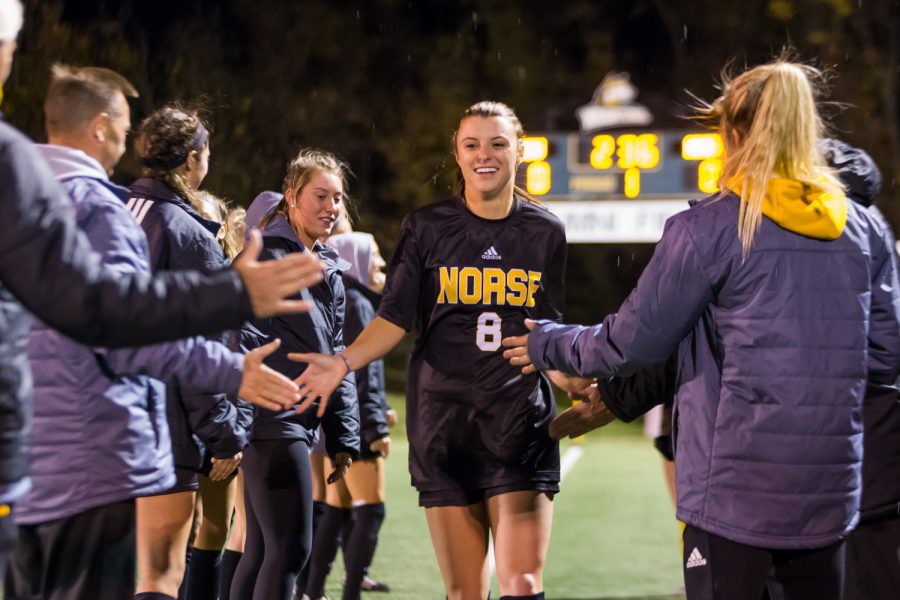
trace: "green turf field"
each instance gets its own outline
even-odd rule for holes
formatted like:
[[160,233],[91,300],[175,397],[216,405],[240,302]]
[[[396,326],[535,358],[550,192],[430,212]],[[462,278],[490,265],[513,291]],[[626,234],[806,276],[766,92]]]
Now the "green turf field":
[[[636,425],[613,424],[606,429],[590,434],[585,442],[583,456],[562,483],[561,492],[555,499],[554,527],[545,573],[545,587],[548,600],[591,600],[618,599],[669,600],[681,585],[679,532],[665,487],[658,454]],[[391,594],[365,594],[371,600],[438,600],[443,598],[440,575],[433,555],[423,511],[417,505],[415,492],[410,486],[406,464],[408,447],[401,421],[392,435],[394,446],[388,462],[387,513],[371,575],[392,585]],[[330,598],[340,598],[340,584],[343,568],[338,559],[327,589]],[[402,398],[392,398],[392,405],[400,409],[402,421]],[[500,597],[494,584],[493,598]],[[562,453],[570,446],[565,442]]]

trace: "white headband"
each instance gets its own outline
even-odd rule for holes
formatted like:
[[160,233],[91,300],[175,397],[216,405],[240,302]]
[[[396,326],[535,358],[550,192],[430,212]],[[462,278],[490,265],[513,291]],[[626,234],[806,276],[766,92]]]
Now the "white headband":
[[0,0],[0,42],[11,41],[15,40],[23,24],[23,9],[20,0]]

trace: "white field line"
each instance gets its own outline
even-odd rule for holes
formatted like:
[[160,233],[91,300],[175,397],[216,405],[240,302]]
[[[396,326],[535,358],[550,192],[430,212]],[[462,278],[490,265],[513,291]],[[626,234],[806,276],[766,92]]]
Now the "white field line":
[[[571,445],[562,457],[560,467],[560,481],[564,480],[578,462],[583,455],[584,451],[583,445]],[[495,563],[493,542],[490,538],[488,551],[489,569],[489,575],[492,579],[495,573]]]

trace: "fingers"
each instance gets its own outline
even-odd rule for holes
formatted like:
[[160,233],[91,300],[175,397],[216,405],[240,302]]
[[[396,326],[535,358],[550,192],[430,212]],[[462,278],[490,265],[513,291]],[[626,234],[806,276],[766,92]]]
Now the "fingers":
[[298,314],[310,312],[313,307],[313,303],[309,301],[299,300],[280,300],[273,305],[272,314],[280,314],[284,315],[289,314]]
[[525,319],[524,321],[526,328],[530,331],[534,330],[537,324],[538,323],[534,320],[530,319]]
[[249,238],[245,244],[243,249],[240,255],[235,262],[243,263],[244,262],[255,262],[258,258],[262,248],[262,239],[260,230],[257,228],[253,228],[250,232]]
[[508,348],[519,347],[523,347],[527,348],[528,334],[521,336],[512,336],[501,339],[501,345]]
[[252,351],[247,355],[253,354],[255,359],[261,360],[269,356],[279,348],[281,344],[281,340],[277,338],[272,341]]
[[295,362],[309,363],[313,362],[313,358],[317,356],[315,353],[303,353],[291,352],[287,354],[288,359]]

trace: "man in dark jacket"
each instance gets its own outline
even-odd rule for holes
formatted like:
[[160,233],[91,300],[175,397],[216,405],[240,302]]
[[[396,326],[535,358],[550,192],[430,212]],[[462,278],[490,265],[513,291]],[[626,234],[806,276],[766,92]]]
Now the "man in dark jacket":
[[[15,129],[0,121],[0,327],[0,572],[5,564],[5,554],[13,534],[8,505],[28,490],[26,453],[23,448],[31,391],[31,378],[25,351],[31,312],[50,326],[83,343],[118,346],[150,343],[238,327],[248,318],[307,309],[305,304],[284,300],[304,286],[321,278],[319,263],[309,255],[295,255],[281,262],[257,263],[253,251],[234,268],[205,276],[195,273],[169,273],[154,278],[144,273],[124,274],[106,271],[75,224],[74,210],[29,141]],[[0,87],[11,71],[15,40],[22,23],[22,8],[19,0],[0,0]]]

